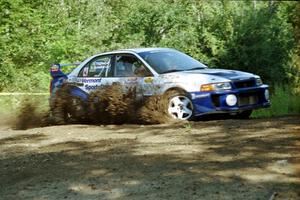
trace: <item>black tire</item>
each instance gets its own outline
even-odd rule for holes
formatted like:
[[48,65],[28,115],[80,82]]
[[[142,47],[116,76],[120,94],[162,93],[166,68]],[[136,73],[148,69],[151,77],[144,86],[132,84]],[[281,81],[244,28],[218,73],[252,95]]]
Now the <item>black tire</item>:
[[171,102],[170,102],[173,98],[177,97],[181,98],[185,98],[189,100],[190,102],[191,103],[187,106],[191,111],[192,112],[190,116],[185,119],[179,119],[182,120],[186,120],[190,121],[195,119],[194,114],[194,108],[191,99],[187,93],[185,91],[181,90],[169,90],[171,91],[167,91],[164,96],[164,101],[166,112],[171,119],[174,119],[174,117],[170,114],[168,110]]
[[55,124],[59,124],[76,123],[85,122],[87,118],[86,113],[87,104],[81,99],[79,97],[75,97],[70,94],[72,87],[73,86],[63,85],[51,98],[51,121]]
[[68,102],[70,102],[71,103],[66,106],[67,116],[68,123],[77,123],[86,122],[86,111],[87,107],[83,100],[81,98],[77,97],[75,97],[69,96],[69,98]]

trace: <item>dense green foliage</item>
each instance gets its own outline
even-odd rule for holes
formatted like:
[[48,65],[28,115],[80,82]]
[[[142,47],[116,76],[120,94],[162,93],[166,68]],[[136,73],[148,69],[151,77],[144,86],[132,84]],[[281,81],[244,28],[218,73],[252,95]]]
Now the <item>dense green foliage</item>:
[[79,61],[91,55],[102,51],[133,47],[144,47],[155,46],[176,48],[183,51],[213,67],[237,69],[253,72],[262,76],[267,83],[288,83],[294,86],[300,82],[299,68],[299,19],[300,7],[298,2],[262,1],[245,1],[155,0],[148,1],[132,0],[59,0],[46,1],[42,0],[0,0],[0,91],[34,90],[43,91],[47,90],[49,82],[48,70],[51,63]]

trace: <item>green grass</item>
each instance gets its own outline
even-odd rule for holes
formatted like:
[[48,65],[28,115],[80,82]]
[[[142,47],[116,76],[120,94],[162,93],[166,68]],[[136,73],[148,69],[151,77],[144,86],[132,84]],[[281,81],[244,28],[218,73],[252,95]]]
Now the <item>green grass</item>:
[[260,109],[255,111],[252,115],[252,117],[256,118],[267,117],[280,116],[294,114],[300,114],[300,94],[298,93],[293,93],[291,88],[288,86],[275,86],[271,92],[271,97],[270,95],[271,103],[271,107],[266,109]]
[[0,96],[0,113],[3,114],[9,114],[14,112],[20,107],[22,102],[24,98],[25,97],[17,96]]
[[11,95],[9,96],[0,96],[0,114],[3,115],[14,115],[19,112],[20,109],[20,107],[21,109],[25,102],[32,102],[33,105],[35,105],[40,108],[45,109],[48,105],[49,104],[48,101],[49,96],[48,95],[36,96],[25,95],[21,95],[15,96]]

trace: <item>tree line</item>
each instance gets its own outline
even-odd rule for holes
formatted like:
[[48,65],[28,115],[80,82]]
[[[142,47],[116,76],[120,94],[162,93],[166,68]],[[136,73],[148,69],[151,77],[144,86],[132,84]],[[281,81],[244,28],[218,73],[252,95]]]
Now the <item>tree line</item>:
[[299,41],[300,5],[297,1],[233,1],[221,0],[217,1],[199,0],[151,0],[147,1],[133,0],[53,0],[49,1],[39,0],[0,0],[0,91],[46,91],[49,86],[49,68],[52,63],[80,61],[89,56],[103,51],[138,47],[168,47],[180,50],[203,62],[211,67],[242,70],[259,74],[268,84],[289,84],[296,88],[300,82],[300,45]]

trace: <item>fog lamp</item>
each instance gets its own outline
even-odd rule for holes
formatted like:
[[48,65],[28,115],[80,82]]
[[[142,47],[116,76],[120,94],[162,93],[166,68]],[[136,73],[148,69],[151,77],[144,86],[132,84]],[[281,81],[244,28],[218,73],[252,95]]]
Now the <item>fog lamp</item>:
[[233,106],[237,104],[237,99],[236,95],[232,94],[230,94],[226,96],[226,102],[228,106]]
[[270,98],[269,90],[267,88],[264,93],[265,98],[268,102]]

